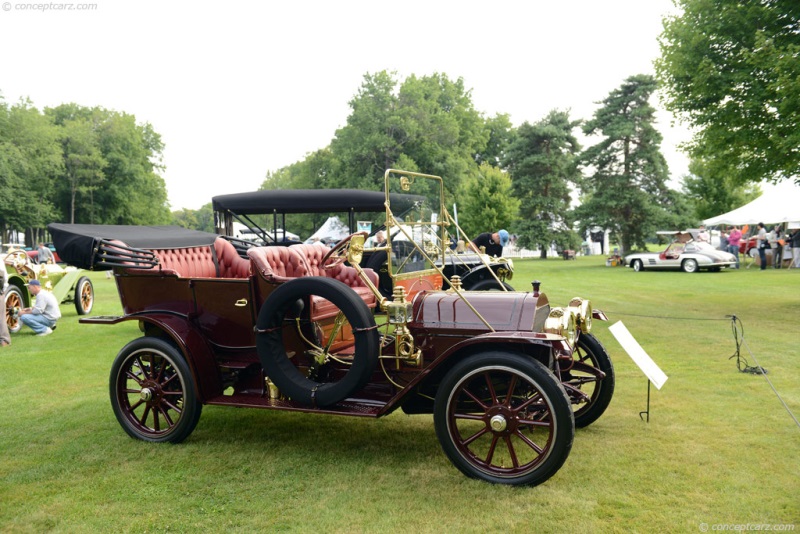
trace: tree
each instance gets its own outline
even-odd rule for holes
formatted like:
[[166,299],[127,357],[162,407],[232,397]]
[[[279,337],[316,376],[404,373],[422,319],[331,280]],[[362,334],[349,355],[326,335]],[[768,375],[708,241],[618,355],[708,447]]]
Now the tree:
[[471,91],[466,89],[462,78],[452,81],[444,74],[436,73],[430,76],[417,77],[413,75],[405,80],[399,91],[399,104],[407,135],[407,140],[403,147],[403,154],[413,161],[422,172],[445,177],[444,186],[451,195],[460,190],[461,180],[477,172],[476,155],[485,151],[490,133],[481,115],[475,109],[471,99]]
[[575,211],[583,230],[596,226],[610,229],[618,236],[623,254],[631,251],[634,246],[645,247],[645,238],[656,230],[657,221],[665,216],[664,212],[669,200],[666,184],[668,174],[667,165],[659,147],[662,137],[654,126],[655,109],[648,102],[657,87],[655,79],[648,75],[636,75],[629,78],[601,102],[602,106],[595,112],[594,117],[582,127],[586,135],[602,135],[603,139],[597,144],[586,149],[581,155],[581,163],[589,174],[583,180],[580,188],[583,194],[582,203]]
[[715,165],[710,165],[704,160],[692,160],[689,166],[690,175],[683,177],[683,190],[693,207],[693,212],[696,220],[703,220],[729,211],[745,204],[757,197],[760,192],[759,188],[751,183],[749,187],[741,185],[731,176],[726,174],[720,175],[715,174]]
[[[102,224],[166,224],[172,219],[168,208],[166,188],[163,178],[157,173],[163,169],[161,162],[163,147],[160,137],[149,123],[138,124],[134,115],[105,109],[100,107],[87,108],[73,104],[63,104],[54,108],[47,108],[45,112],[56,124],[66,128],[73,122],[84,124],[80,128],[91,128],[91,136],[87,132],[83,139],[87,143],[93,138],[95,149],[103,159],[102,176],[94,176],[95,185],[90,184],[76,190],[82,197],[75,204],[75,221]],[[71,196],[69,178],[62,179],[65,205],[70,202]],[[103,188],[95,187],[98,180],[102,180]],[[70,209],[64,207],[63,212],[69,213]]]
[[361,188],[373,190],[380,190],[380,181],[386,169],[392,167],[400,154],[407,139],[407,129],[404,119],[398,110],[398,100],[394,93],[397,83],[392,74],[382,71],[373,75],[366,74],[362,85],[355,96],[350,102],[351,112],[344,127],[337,130],[331,144],[331,152],[341,164],[342,173],[334,180],[337,188]]
[[520,217],[512,229],[519,234],[518,242],[521,246],[529,248],[540,247],[543,259],[547,257],[547,251],[553,241],[561,248],[575,248],[580,242],[567,217],[571,200],[570,184],[580,181],[580,173],[576,164],[580,146],[573,132],[580,122],[570,120],[568,112],[553,110],[542,120],[532,125],[526,122],[518,128],[515,138],[509,145],[503,163],[512,176],[514,194],[521,202]]
[[[89,120],[66,120],[61,131],[61,139],[63,150],[65,182],[69,193],[69,223],[75,223],[76,199],[79,192],[88,196],[99,187],[104,178],[103,168],[107,164],[100,151],[94,126]],[[93,222],[91,215],[88,222]]]
[[11,237],[12,232],[25,231],[27,242],[42,240],[42,229],[56,218],[57,213],[53,201],[54,179],[63,169],[57,128],[27,100],[23,100],[10,107],[0,101],[0,224],[4,236]]
[[474,109],[470,94],[461,78],[453,81],[443,74],[420,77],[410,76],[399,87],[393,75],[383,71],[373,75],[367,74],[356,96],[350,103],[352,111],[345,126],[338,130],[331,144],[331,154],[338,162],[338,171],[331,183],[339,187],[348,187],[377,190],[381,189],[384,170],[394,167],[401,161],[407,170],[416,170],[445,177],[445,184],[450,195],[460,190],[460,180],[477,172],[476,156],[485,152],[490,133],[481,115]]
[[484,150],[476,154],[475,159],[478,164],[487,163],[493,166],[501,166],[503,158],[508,147],[511,143],[515,136],[515,130],[511,122],[508,114],[498,114],[493,117],[486,120],[484,127],[488,134],[488,139]]
[[458,204],[459,226],[472,238],[483,232],[494,232],[502,228],[508,228],[517,217],[520,203],[513,194],[511,178],[504,172],[498,168],[485,163],[480,165],[478,172],[475,176],[468,178],[464,185],[464,193],[458,197],[462,199]]
[[744,0],[737,2],[722,0],[675,0],[682,13],[665,19],[660,42],[662,56],[656,63],[656,70],[665,90],[664,105],[696,128],[696,134],[689,148],[693,159],[705,159],[705,165],[717,175],[729,176],[739,183],[794,177],[800,182],[800,29],[800,4],[795,0]]

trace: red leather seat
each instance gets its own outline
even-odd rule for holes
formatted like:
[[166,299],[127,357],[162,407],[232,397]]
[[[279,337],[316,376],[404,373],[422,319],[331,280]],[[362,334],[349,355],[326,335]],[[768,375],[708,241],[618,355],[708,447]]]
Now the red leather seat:
[[284,282],[290,279],[308,275],[306,264],[303,258],[289,247],[272,246],[270,247],[255,247],[248,249],[247,254],[254,266],[254,271],[270,282]]
[[242,258],[236,250],[232,243],[225,239],[217,238],[214,244],[217,260],[217,277],[222,278],[248,278],[251,273],[251,263],[249,260]]
[[159,260],[159,269],[166,274],[176,274],[180,277],[191,278],[213,278],[217,276],[217,268],[215,264],[210,246],[200,246],[196,247],[173,249],[157,249],[151,250]]

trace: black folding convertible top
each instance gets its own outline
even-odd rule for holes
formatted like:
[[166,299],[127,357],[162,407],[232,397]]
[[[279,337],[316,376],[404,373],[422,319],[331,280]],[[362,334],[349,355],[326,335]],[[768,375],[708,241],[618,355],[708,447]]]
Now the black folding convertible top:
[[[241,214],[304,213],[323,213],[341,211],[352,211],[358,213],[381,212],[385,210],[385,196],[383,192],[352,189],[315,189],[311,190],[265,190],[216,196],[212,198],[213,210],[219,212],[228,211]],[[390,198],[394,211],[404,211],[424,197],[414,195],[392,194]]]
[[71,224],[51,223],[48,227],[56,249],[64,262],[85,269],[105,270],[118,265],[145,267],[153,266],[152,256],[139,249],[185,248],[212,244],[218,236],[216,234],[172,226],[142,226]]

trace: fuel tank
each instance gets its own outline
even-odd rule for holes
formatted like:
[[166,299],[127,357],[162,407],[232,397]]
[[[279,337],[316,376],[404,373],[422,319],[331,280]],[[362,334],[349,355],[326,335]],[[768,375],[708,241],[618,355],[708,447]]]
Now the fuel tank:
[[540,331],[549,312],[548,298],[542,292],[537,295],[533,293],[494,291],[463,291],[464,299],[453,291],[421,292],[415,297],[413,309],[413,320],[408,326],[414,329],[467,330],[476,333],[489,332],[492,328],[496,331],[521,331],[525,332]]

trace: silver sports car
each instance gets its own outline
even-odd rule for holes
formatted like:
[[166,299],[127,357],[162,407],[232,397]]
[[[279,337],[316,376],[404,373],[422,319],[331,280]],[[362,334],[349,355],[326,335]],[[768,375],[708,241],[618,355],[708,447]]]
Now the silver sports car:
[[704,269],[719,271],[724,267],[731,267],[736,265],[736,259],[732,254],[716,249],[706,242],[693,240],[690,232],[659,232],[659,234],[675,235],[674,241],[663,251],[659,253],[634,253],[625,257],[625,265],[630,267],[637,271],[648,269],[659,270],[679,269],[690,273]]

